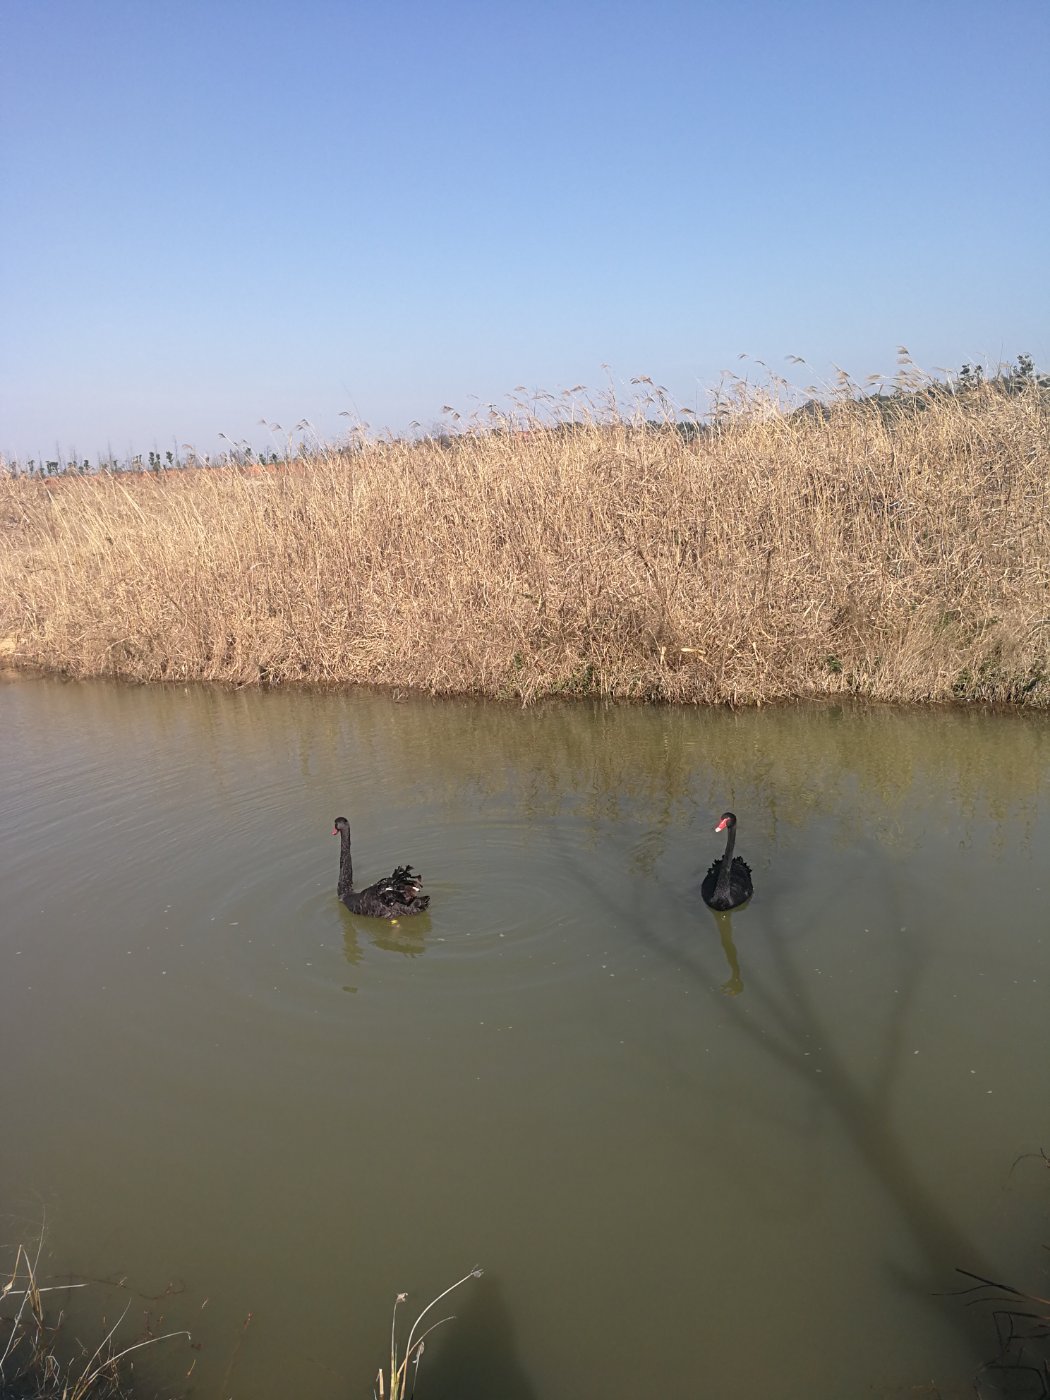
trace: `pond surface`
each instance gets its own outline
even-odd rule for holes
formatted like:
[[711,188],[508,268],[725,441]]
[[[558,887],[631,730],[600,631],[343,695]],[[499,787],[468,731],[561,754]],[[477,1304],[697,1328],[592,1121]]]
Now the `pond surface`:
[[[535,708],[372,695],[257,694],[20,680],[0,684],[0,1037],[5,1075],[0,1194],[4,1246],[47,1229],[42,1272],[99,1281],[69,1298],[83,1336],[120,1313],[192,1329],[198,1352],[177,1341],[142,1361],[151,1382],[206,1397],[325,1400],[367,1394],[387,1355],[392,1299],[407,1290],[406,1318],[477,1263],[486,1269],[430,1317],[457,1314],[426,1346],[419,1400],[633,1400],[647,1395],[780,1400],[971,1393],[974,1371],[997,1350],[990,1311],[945,1294],[965,1283],[956,1266],[1044,1292],[1050,1189],[1038,1149],[1048,1148],[1050,725],[1042,718],[964,713]],[[354,918],[336,900],[338,814],[350,817],[358,876],[372,880],[406,859],[424,874],[430,913],[394,926]],[[701,876],[723,846],[711,827],[726,807],[739,814],[737,849],[755,872],[752,904],[719,920],[697,898]]]

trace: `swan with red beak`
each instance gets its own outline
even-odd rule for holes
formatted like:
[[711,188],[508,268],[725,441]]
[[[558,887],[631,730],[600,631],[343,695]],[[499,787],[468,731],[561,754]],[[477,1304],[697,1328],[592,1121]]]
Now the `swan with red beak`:
[[753,885],[750,867],[738,856],[733,855],[736,834],[737,818],[732,812],[725,812],[714,828],[716,833],[727,832],[727,841],[723,857],[712,864],[702,883],[701,892],[705,904],[721,913],[744,905],[753,895]]

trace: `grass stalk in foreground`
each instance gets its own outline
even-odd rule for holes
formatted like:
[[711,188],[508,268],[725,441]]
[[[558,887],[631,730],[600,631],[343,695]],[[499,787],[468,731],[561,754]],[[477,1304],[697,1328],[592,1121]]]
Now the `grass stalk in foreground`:
[[56,1345],[63,1318],[62,1313],[54,1323],[49,1322],[45,1313],[44,1294],[87,1286],[80,1284],[61,1285],[57,1288],[41,1287],[36,1280],[40,1248],[32,1259],[23,1245],[18,1245],[12,1274],[0,1289],[0,1303],[16,1305],[12,1316],[0,1319],[0,1400],[59,1400],[125,1400],[122,1362],[140,1349],[190,1333],[181,1330],[142,1339],[117,1349],[115,1336],[126,1315],[131,1302],[89,1355],[85,1350],[77,1361],[64,1360]]
[[465,1276],[436,1296],[418,1315],[409,1332],[404,1354],[399,1359],[397,1339],[397,1310],[399,1305],[407,1299],[407,1294],[398,1294],[395,1300],[391,1326],[391,1350],[388,1381],[381,1367],[378,1373],[373,1394],[375,1400],[405,1400],[406,1395],[411,1396],[415,1380],[414,1376],[412,1390],[408,1386],[410,1366],[414,1368],[416,1377],[423,1353],[425,1338],[438,1327],[451,1320],[454,1315],[440,1319],[425,1329],[417,1338],[416,1332],[427,1313],[454,1290],[472,1278],[482,1277],[483,1269],[476,1267]]

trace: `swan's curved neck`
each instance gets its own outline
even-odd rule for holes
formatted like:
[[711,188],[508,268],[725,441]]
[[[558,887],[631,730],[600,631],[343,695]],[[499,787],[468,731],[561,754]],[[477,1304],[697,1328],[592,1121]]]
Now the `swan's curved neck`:
[[718,897],[728,895],[730,887],[730,878],[732,863],[732,857],[735,841],[735,824],[728,827],[727,841],[713,896]]
[[353,874],[350,835],[348,829],[344,828],[340,831],[341,843],[341,853],[339,878],[337,893],[340,897],[353,890]]

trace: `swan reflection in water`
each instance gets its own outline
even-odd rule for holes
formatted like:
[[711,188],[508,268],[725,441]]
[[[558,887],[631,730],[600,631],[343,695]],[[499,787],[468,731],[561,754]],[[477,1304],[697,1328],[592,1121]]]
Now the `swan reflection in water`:
[[364,940],[380,951],[398,953],[405,957],[420,957],[426,950],[426,936],[432,928],[431,915],[423,913],[404,920],[360,918],[344,914],[343,921],[344,954],[348,963],[355,966],[362,961],[366,950],[361,946]]
[[721,984],[720,991],[729,996],[737,996],[743,991],[744,985],[739,962],[732,934],[732,913],[712,910],[713,916],[718,927],[723,951],[730,969],[730,977]]

